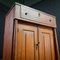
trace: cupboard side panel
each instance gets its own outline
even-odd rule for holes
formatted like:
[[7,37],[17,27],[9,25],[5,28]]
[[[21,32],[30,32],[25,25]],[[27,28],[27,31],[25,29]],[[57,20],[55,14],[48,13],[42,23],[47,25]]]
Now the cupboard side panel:
[[10,13],[6,15],[5,22],[5,26],[4,35],[4,39],[3,52],[3,60],[11,60],[12,50],[12,43],[13,31],[13,22],[14,12],[14,8],[9,12]]
[[58,60],[59,56],[59,52],[58,43],[57,34],[56,29],[53,30],[54,34],[55,44],[55,49],[57,58],[56,59]]

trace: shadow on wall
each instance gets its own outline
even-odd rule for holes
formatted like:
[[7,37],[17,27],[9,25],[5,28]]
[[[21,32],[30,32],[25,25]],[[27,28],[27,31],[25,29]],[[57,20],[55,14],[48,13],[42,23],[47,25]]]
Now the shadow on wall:
[[0,13],[0,58],[2,58],[3,46],[3,40],[4,28],[4,13]]
[[43,1],[31,6],[32,7],[34,8],[45,12],[56,16],[57,26],[57,34],[58,40],[59,52],[60,50],[60,0],[43,0]]

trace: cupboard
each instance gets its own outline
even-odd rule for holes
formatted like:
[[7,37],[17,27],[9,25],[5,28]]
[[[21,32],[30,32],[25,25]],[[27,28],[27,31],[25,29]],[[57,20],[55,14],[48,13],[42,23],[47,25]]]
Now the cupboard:
[[12,7],[7,14],[5,18],[5,23],[4,38],[3,53],[3,60],[58,60],[59,53],[58,46],[57,38],[56,33],[56,17],[43,12],[32,8],[18,3],[15,3]]

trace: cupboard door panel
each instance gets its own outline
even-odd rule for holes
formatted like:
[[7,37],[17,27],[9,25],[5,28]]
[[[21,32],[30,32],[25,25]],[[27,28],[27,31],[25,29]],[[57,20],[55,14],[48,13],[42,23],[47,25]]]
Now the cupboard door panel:
[[39,27],[39,42],[40,42],[39,46],[40,56],[40,60],[55,60],[55,56],[54,43],[53,33],[52,29],[44,27]]
[[38,49],[36,49],[37,37],[37,27],[24,24],[18,24],[18,28],[17,37],[17,42],[16,46],[17,44],[16,51],[16,55],[15,53],[16,59],[14,60],[38,60]]

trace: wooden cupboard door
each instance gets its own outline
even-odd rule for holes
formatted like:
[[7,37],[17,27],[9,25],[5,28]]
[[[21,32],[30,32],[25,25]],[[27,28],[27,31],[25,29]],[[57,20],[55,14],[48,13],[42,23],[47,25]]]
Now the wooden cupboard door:
[[39,27],[39,43],[40,41],[39,48],[39,57],[40,59],[38,60],[55,60],[55,56],[54,43],[53,30],[49,28],[43,27]]
[[16,42],[15,55],[15,60],[38,60],[38,49],[36,49],[37,39],[37,27],[35,26],[23,24],[18,24],[17,27],[18,27],[17,30],[18,28],[17,33],[17,38]]

